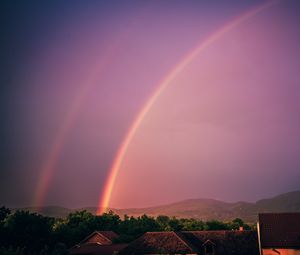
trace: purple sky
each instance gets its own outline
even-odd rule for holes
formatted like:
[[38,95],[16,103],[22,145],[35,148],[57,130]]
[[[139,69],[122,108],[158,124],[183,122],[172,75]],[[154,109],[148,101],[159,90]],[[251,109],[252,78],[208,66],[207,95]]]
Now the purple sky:
[[[1,53],[1,109],[4,123],[1,128],[1,180],[0,205],[13,206],[47,205],[59,205],[70,207],[97,205],[111,166],[117,151],[133,121],[159,83],[179,62],[184,56],[210,35],[253,8],[262,5],[264,1],[184,1],[91,1],[53,2],[46,4],[20,4],[4,3],[2,10],[4,38]],[[201,198],[205,197],[231,201],[241,200],[252,201],[300,188],[300,113],[300,30],[300,4],[295,0],[280,2],[258,13],[227,32],[211,44],[178,74],[156,101],[142,122],[127,151],[113,190],[110,205],[114,207],[140,207],[172,202],[188,198]]]

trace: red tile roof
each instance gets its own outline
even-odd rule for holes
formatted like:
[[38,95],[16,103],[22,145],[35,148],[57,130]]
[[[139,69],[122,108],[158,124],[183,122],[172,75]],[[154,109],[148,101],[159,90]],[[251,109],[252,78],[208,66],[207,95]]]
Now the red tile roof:
[[97,231],[97,233],[101,234],[107,238],[112,241],[120,236],[113,231]]
[[184,231],[182,232],[148,232],[138,239],[129,244],[126,248],[120,251],[120,254],[126,255],[143,254],[203,254],[206,245],[213,243],[214,245],[215,254],[222,255],[258,255],[259,253],[257,237],[257,231]]
[[118,236],[115,232],[111,231],[95,231],[80,242],[80,244],[89,243],[97,243],[103,245],[109,245],[113,243],[113,240],[117,238]]
[[119,254],[194,254],[196,253],[193,247],[183,239],[175,232],[148,232],[130,244],[124,249]]
[[119,251],[127,246],[127,244],[118,244],[108,245],[88,244],[85,244],[81,245],[77,245],[73,247],[69,250],[70,254],[75,255],[80,255],[78,254],[85,255],[112,255]]
[[262,248],[300,248],[300,213],[264,213],[259,215],[259,219],[261,242]]
[[181,232],[190,243],[195,246],[199,250],[201,255],[203,252],[203,246],[205,246],[205,243],[214,243],[215,254],[222,255],[222,254],[231,255],[241,254],[246,255],[258,255],[259,251],[257,235],[257,231],[184,231]]

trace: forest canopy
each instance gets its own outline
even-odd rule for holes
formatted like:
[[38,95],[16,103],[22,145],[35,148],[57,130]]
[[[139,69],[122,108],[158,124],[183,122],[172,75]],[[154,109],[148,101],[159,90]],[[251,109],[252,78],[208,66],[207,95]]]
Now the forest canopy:
[[7,207],[0,207],[0,254],[7,255],[61,255],[68,254],[68,249],[78,243],[94,231],[110,230],[119,234],[119,238],[113,241],[117,243],[126,243],[132,241],[146,232],[153,231],[184,231],[207,230],[237,230],[241,227],[247,230],[255,227],[245,224],[242,219],[237,218],[229,222],[223,222],[215,220],[208,221],[204,221],[193,219],[179,219],[162,215],[156,217],[156,218],[145,215],[138,217],[130,217],[126,215],[122,218],[118,215],[110,211],[101,215],[94,215],[86,210],[70,213],[65,219],[49,217],[27,211],[18,210],[13,213]]

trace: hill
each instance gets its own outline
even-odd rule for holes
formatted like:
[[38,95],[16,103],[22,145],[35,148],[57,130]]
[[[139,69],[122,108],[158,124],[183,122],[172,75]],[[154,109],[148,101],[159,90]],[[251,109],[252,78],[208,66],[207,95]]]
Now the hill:
[[[213,219],[224,221],[229,221],[236,218],[240,218],[247,222],[256,222],[258,213],[263,212],[300,212],[300,191],[295,191],[293,192],[285,193],[272,198],[259,200],[255,203],[241,202],[229,203],[212,199],[191,199],[185,200],[175,203],[159,206],[143,208],[115,209],[110,209],[122,217],[125,214],[136,217],[145,214],[152,216],[164,215],[173,216],[180,218],[192,218],[205,220],[205,221]],[[94,207],[89,207],[74,209],[70,209],[62,207],[48,206],[50,207],[42,207],[38,208],[36,207],[20,208],[22,209],[41,213],[41,214],[53,217],[66,217],[71,212],[77,210],[86,210],[95,214],[98,208]]]
[[125,214],[135,216],[139,216],[145,213],[152,216],[164,215],[173,216],[180,218],[193,218],[205,220],[217,219],[223,221],[229,221],[236,218],[240,218],[247,222],[255,222],[257,219],[258,213],[267,212],[300,212],[300,191],[295,191],[293,192],[285,193],[272,198],[259,200],[255,203],[242,202],[228,203],[222,201],[210,199],[190,199],[167,205],[146,208],[132,209],[120,209],[122,210],[113,209],[113,211],[120,215],[124,215]]

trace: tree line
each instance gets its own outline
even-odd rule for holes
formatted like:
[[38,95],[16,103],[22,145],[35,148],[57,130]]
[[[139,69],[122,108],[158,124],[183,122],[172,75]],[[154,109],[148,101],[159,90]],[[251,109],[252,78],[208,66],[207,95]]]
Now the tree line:
[[70,213],[65,219],[49,217],[27,211],[18,210],[13,213],[7,207],[0,207],[0,255],[64,255],[68,254],[68,249],[78,243],[94,231],[98,231],[111,230],[119,234],[119,238],[115,242],[119,243],[130,242],[146,232],[153,231],[184,231],[207,230],[238,230],[241,226],[248,231],[255,226],[250,226],[244,223],[241,219],[237,218],[230,222],[223,222],[215,220],[205,221],[194,219],[179,219],[162,215],[155,218],[145,215],[138,217],[130,217],[126,215],[122,219],[116,214],[111,211],[107,213],[97,216],[85,210]]

